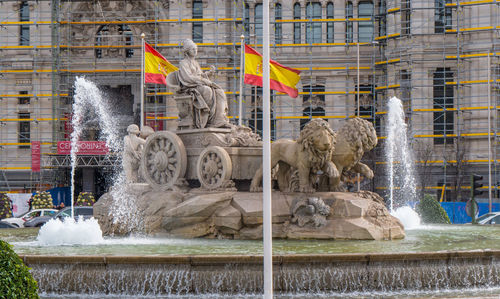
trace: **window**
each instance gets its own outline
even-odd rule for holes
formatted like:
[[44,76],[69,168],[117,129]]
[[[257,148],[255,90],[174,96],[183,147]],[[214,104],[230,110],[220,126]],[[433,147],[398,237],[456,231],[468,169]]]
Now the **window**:
[[[124,36],[125,40],[125,45],[133,45],[133,34],[131,30],[128,25],[121,25],[122,29],[121,31]],[[134,49],[132,48],[126,48],[125,51],[125,56],[128,58],[132,57],[134,53]]]
[[[453,74],[449,68],[437,68],[433,77],[433,109],[449,109],[454,107],[454,86],[446,86],[446,82],[453,82]],[[434,135],[448,135],[454,133],[454,115],[453,111],[436,111],[434,114],[433,129]],[[438,138],[434,138],[434,144],[444,144],[453,143],[453,138],[449,137],[440,137]]]
[[[301,23],[299,22],[294,22],[294,39],[293,39],[295,44],[300,44],[301,42]],[[300,20],[301,18],[301,7],[299,3],[295,3],[294,6],[293,13],[295,21],[296,20]]]
[[313,86],[309,85],[303,86],[303,91],[310,94],[303,94],[303,116],[309,117],[306,119],[300,119],[300,129],[302,130],[305,125],[311,120],[313,116],[325,116],[325,94],[312,94],[318,92],[324,92],[326,87],[317,85]]
[[312,22],[312,19],[321,19],[321,14],[322,10],[320,2],[309,2],[306,6],[306,18],[310,21],[306,23],[306,43],[320,43],[322,34],[322,26],[321,22]]
[[444,33],[446,29],[451,29],[452,19],[452,13],[451,8],[447,7],[446,8],[444,4],[451,3],[451,0],[435,0],[435,33]]
[[[373,90],[372,85],[360,85],[359,88],[359,115],[362,116],[368,116],[368,118],[363,118],[368,121],[373,122],[375,113],[374,109],[373,100]],[[357,94],[356,97],[356,101],[355,99],[356,105],[355,114],[356,116],[358,112],[357,109]],[[358,90],[358,86],[356,86],[356,93]],[[369,91],[369,94],[365,93]]]
[[[334,41],[334,22],[327,22],[327,31],[326,42],[329,43],[333,43]],[[334,5],[332,2],[328,2],[326,9],[327,16],[326,14],[327,19],[333,19],[334,17]]]
[[[203,42],[203,23],[201,22],[193,22],[192,25],[192,39],[195,43],[199,43]],[[202,19],[203,17],[203,2],[201,1],[193,1],[192,11],[192,15],[193,19]]]
[[[29,25],[20,25],[20,32],[19,37],[20,37],[19,41],[19,45],[24,46],[25,46],[29,45],[30,41],[30,29]],[[19,14],[19,19],[21,22],[25,22],[29,21],[29,6],[27,1],[23,1],[20,5]]]
[[[263,133],[263,116],[262,111],[260,107],[256,108],[254,108],[251,112],[252,114],[249,120],[249,128],[252,128],[251,129],[262,137]],[[276,121],[274,118],[274,114],[273,110],[270,111],[271,125],[271,129],[270,136],[271,140],[275,140],[276,138]],[[257,127],[254,126],[256,125]]]
[[346,7],[346,19],[348,19],[346,23],[346,42],[348,43],[352,43],[353,41],[353,22],[348,20],[353,18],[353,7],[352,2],[347,2]]
[[411,100],[411,73],[410,73],[406,70],[401,70],[400,72],[400,76],[401,96],[403,101],[407,101]]
[[[20,145],[19,148],[30,148],[30,144],[29,143],[31,142],[30,135],[30,121],[28,120],[26,121],[21,121],[19,122],[18,141],[20,143],[27,143],[27,145]],[[18,116],[19,119],[30,119],[30,113],[19,113]]]
[[65,210],[61,210],[63,211],[59,212],[57,216],[60,217],[71,217],[71,209],[67,209]]
[[52,216],[56,214],[58,212],[54,211],[44,211],[44,216]]
[[358,42],[370,42],[373,38],[373,25],[372,21],[373,13],[373,6],[372,2],[363,1],[359,3],[358,8],[358,18],[370,18],[370,21],[358,21]]
[[493,218],[489,221],[487,222],[490,224],[499,224],[500,222],[500,215],[498,216],[497,216]]
[[410,34],[411,20],[411,0],[402,0],[401,3],[401,35],[408,35]]
[[378,4],[379,8],[379,19],[378,28],[379,32],[378,36],[385,36],[387,31],[386,26],[386,0],[379,0]]
[[249,6],[246,2],[245,4],[244,13],[244,27],[245,43],[250,43],[250,38],[249,40],[250,34],[250,11]]
[[281,4],[277,3],[275,6],[275,44],[278,44],[282,43],[282,24],[277,22],[279,21],[277,20],[282,20],[282,8]]
[[75,215],[93,215],[93,209],[89,208],[79,208],[75,209]]
[[[30,103],[30,97],[19,97],[18,100],[18,104],[21,105],[25,105]],[[29,93],[26,91],[20,91],[19,94],[23,95],[23,94],[25,95]]]
[[256,4],[254,8],[254,21],[256,41],[257,44],[262,44],[263,24],[263,5],[261,4]]
[[[133,33],[128,25],[102,25],[98,30],[96,35],[95,44],[97,46],[114,46],[133,45]],[[134,54],[134,48],[124,48],[125,52],[120,48],[108,48],[95,48],[95,58],[103,58],[104,56],[111,57],[122,57],[131,58]]]
[[[252,89],[252,108],[250,117],[249,122],[249,126],[251,129],[262,137],[263,131],[263,123],[262,102],[262,87],[257,87]],[[275,140],[276,136],[276,121],[274,118],[274,113],[271,108],[270,115],[271,122],[270,126],[271,130],[270,135],[271,140]],[[271,102],[274,102],[274,98],[275,94],[273,90],[271,90]]]

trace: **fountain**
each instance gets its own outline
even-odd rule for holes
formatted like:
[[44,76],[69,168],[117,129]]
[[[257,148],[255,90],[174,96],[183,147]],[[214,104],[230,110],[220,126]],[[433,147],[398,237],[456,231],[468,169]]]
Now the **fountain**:
[[[95,219],[88,220],[78,219],[74,219],[74,198],[75,188],[74,179],[75,175],[78,147],[78,143],[88,122],[92,122],[97,121],[102,131],[101,139],[105,140],[108,148],[113,152],[120,152],[122,147],[117,128],[110,113],[110,109],[101,92],[95,84],[82,77],[77,77],[75,81],[75,91],[74,102],[72,107],[73,115],[72,119],[71,148],[70,156],[71,158],[71,216],[71,220],[52,219],[45,225],[40,230],[38,238],[41,244],[83,244],[87,244],[89,241],[94,242],[102,240],[102,232]],[[120,185],[119,180],[116,180],[118,185]]]
[[[61,225],[47,224],[47,230],[53,233],[41,238],[45,231],[43,227],[37,239],[37,230],[0,231],[0,237],[13,245],[38,281],[43,297],[62,296],[72,294],[76,297],[204,297],[235,296],[249,298],[261,296],[263,282],[262,259],[260,192],[236,191],[250,180],[259,167],[250,163],[258,153],[258,142],[244,147],[246,129],[237,127],[192,129],[189,120],[181,119],[186,128],[175,132],[156,132],[146,139],[138,172],[149,183],[131,182],[124,175],[117,181],[125,186],[121,193],[113,190],[98,201],[95,213],[106,233],[120,233],[125,235],[90,238],[75,243],[74,238],[62,238]],[[310,134],[321,140],[337,140],[329,164],[314,174],[330,176],[322,181],[320,176],[306,184],[293,168],[282,163],[278,172],[279,191],[273,192],[273,231],[278,239],[274,240],[274,285],[279,298],[302,298],[326,296],[366,296],[397,297],[403,294],[415,294],[420,297],[431,296],[446,290],[451,294],[462,294],[465,289],[479,288],[481,292],[500,294],[500,228],[460,226],[421,227],[404,233],[399,222],[387,212],[381,198],[369,192],[351,193],[330,191],[342,187],[339,180],[344,170],[352,169],[367,177],[374,176],[370,168],[358,161],[363,157],[351,149],[352,142],[362,134],[375,141],[363,144],[366,152],[377,144],[371,133],[374,128],[367,122],[355,118],[335,134],[330,134],[327,126],[320,121],[310,122],[321,134]],[[143,220],[138,230],[149,235],[133,235],[129,226],[132,213]],[[82,225],[71,221],[63,224],[71,236],[80,236]],[[124,211],[113,209],[122,194],[131,195]],[[182,93],[175,98],[181,108],[189,104]],[[201,187],[189,187],[189,179],[201,177]],[[236,175],[226,173],[229,164],[241,172]],[[193,146],[200,139],[208,143],[201,149]],[[258,179],[253,178],[252,188],[258,188]],[[97,223],[92,219],[87,226],[95,227]],[[295,147],[296,143],[287,143],[285,147]],[[132,128],[129,136],[139,134]],[[57,239],[62,242],[50,242],[50,238]],[[299,188],[311,193],[297,192]],[[242,159],[236,164],[232,158]]]
[[[386,122],[386,134],[385,153],[387,164],[390,213],[402,221],[406,229],[420,226],[420,220],[418,215],[412,208],[408,206],[409,201],[415,203],[417,200],[417,187],[413,162],[414,161],[407,137],[407,125],[405,122],[405,114],[401,100],[393,96],[388,102],[387,106],[388,110]],[[394,204],[397,203],[396,210]]]

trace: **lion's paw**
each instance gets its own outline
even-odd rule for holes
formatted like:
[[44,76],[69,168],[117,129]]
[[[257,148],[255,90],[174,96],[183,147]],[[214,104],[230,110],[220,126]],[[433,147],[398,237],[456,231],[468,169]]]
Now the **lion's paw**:
[[337,168],[334,163],[330,162],[325,165],[325,172],[328,177],[332,178],[336,178],[340,177],[340,174]]
[[299,188],[299,192],[304,193],[314,193],[316,190],[310,186],[303,186]]
[[259,186],[250,186],[250,192],[262,192],[263,190],[263,188]]
[[369,168],[367,167],[364,171],[363,175],[368,179],[372,179],[374,176],[374,175],[373,171]]

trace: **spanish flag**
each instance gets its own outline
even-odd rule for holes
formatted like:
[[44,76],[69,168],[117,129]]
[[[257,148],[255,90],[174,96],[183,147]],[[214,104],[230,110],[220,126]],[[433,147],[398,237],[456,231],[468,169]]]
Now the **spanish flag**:
[[[292,68],[286,67],[273,60],[270,60],[270,88],[274,90],[288,94],[290,97],[295,98],[298,96],[298,91],[295,86],[300,80],[300,71]],[[244,83],[262,87],[263,66],[262,55],[252,48],[245,44],[245,65],[244,69],[245,73],[244,78]]]
[[166,85],[166,75],[171,72],[176,71],[178,68],[173,65],[158,52],[152,47],[149,44],[145,43],[145,61],[144,65],[145,79],[145,83],[153,83],[162,84]]

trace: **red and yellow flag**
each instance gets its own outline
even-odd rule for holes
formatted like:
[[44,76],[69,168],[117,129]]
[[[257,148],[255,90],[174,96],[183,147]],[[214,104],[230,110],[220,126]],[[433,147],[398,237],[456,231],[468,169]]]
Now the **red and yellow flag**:
[[[298,91],[296,85],[300,80],[300,71],[292,68],[286,67],[273,60],[270,60],[270,88],[274,90],[288,94],[290,97],[295,98],[298,96]],[[252,48],[245,44],[245,67],[244,83],[262,87],[263,63],[262,55]]]
[[166,75],[171,72],[176,71],[178,68],[173,65],[158,52],[152,47],[149,44],[145,43],[145,70],[144,68],[145,76],[145,83],[153,83],[162,84],[166,85]]

